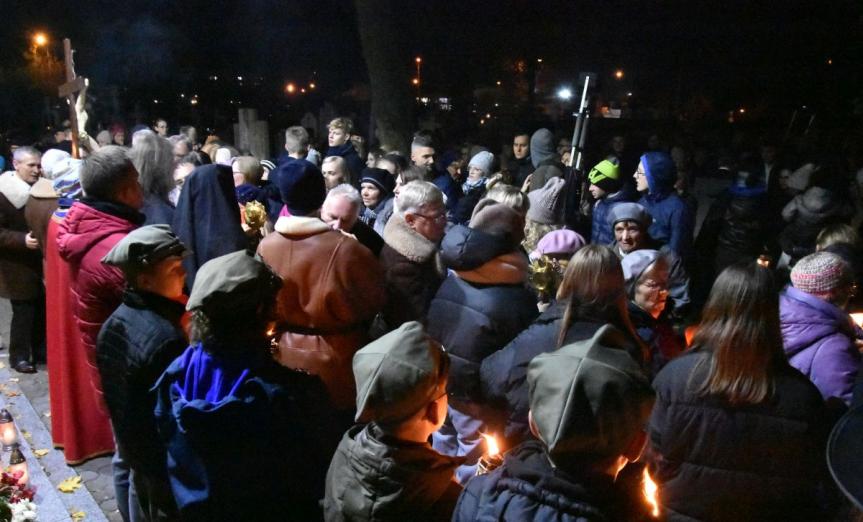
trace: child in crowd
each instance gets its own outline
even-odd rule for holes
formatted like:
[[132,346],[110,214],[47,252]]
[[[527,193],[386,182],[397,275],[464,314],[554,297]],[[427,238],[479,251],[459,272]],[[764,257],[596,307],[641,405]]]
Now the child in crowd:
[[331,463],[327,476],[324,503],[325,521],[362,520],[444,520],[449,518],[461,488],[454,480],[454,471],[463,462],[463,458],[445,456],[434,451],[428,441],[432,433],[438,430],[446,418],[448,401],[446,392],[449,358],[442,346],[427,336],[419,322],[408,322],[358,351],[354,356],[353,365],[357,388],[357,421],[367,423],[351,428],[344,436]]

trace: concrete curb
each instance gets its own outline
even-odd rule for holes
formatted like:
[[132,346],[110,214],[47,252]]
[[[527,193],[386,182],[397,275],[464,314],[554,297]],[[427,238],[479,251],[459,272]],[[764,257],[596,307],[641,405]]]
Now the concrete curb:
[[[76,470],[66,465],[62,451],[54,449],[50,434],[42,420],[20,388],[18,381],[5,364],[0,371],[0,381],[3,387],[3,392],[0,396],[0,406],[8,409],[13,416],[19,431],[19,440],[22,452],[27,460],[30,476],[30,482],[36,490],[35,501],[38,507],[39,520],[44,522],[67,521],[72,520],[71,513],[82,511],[85,515],[84,522],[97,521],[102,522],[108,520],[88,489],[83,485],[72,493],[61,493],[56,486],[65,479],[80,475]],[[51,450],[43,457],[38,459],[33,452],[33,448]],[[8,460],[8,455],[3,454],[4,465]],[[9,359],[3,358],[4,362]]]

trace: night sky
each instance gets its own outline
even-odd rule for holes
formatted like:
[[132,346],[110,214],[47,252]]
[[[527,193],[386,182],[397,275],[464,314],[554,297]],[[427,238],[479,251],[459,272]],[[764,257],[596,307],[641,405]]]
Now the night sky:
[[[668,98],[698,92],[711,97],[719,108],[766,101],[780,105],[834,103],[839,106],[862,94],[860,65],[863,57],[863,12],[859,1],[547,1],[401,1],[399,25],[403,28],[409,52],[423,56],[423,83],[436,92],[462,91],[500,79],[514,60],[543,58],[543,71],[549,82],[564,82],[586,69],[608,77],[618,67],[626,71],[626,81],[641,94]],[[78,72],[101,84],[114,83],[157,95],[179,91],[213,74],[259,76],[274,84],[289,80],[308,81],[314,73],[323,95],[335,95],[367,80],[352,2],[331,0],[218,2],[157,0],[127,3],[114,1],[73,2],[52,0],[40,2],[10,1],[4,7],[4,27],[0,34],[0,73],[21,65],[32,32],[43,29],[57,40],[68,35],[77,49]]]

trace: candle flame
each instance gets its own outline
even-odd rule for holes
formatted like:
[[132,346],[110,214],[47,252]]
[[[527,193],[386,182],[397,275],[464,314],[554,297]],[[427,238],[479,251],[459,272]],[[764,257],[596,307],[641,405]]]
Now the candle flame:
[[490,457],[496,455],[500,453],[499,447],[496,440],[494,436],[487,434],[482,433],[482,437],[485,439],[487,449],[487,453]]
[[854,313],[850,314],[851,317],[855,324],[856,324],[861,327],[863,327],[863,312],[857,312],[859,313]]
[[658,518],[660,514],[658,499],[658,487],[650,475],[646,467],[643,469],[643,494],[647,503],[651,509],[651,514],[654,518]]

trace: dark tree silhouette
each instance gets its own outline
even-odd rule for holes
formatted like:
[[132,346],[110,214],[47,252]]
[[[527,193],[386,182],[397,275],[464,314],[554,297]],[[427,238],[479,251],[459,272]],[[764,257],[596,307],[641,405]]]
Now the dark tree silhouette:
[[413,124],[413,105],[410,82],[412,77],[410,68],[412,64],[410,52],[404,42],[405,27],[398,23],[400,14],[397,10],[398,0],[355,0],[354,4],[357,12],[357,20],[364,57],[370,81],[372,116],[376,123],[376,134],[381,146],[387,150],[395,150],[406,151]]

